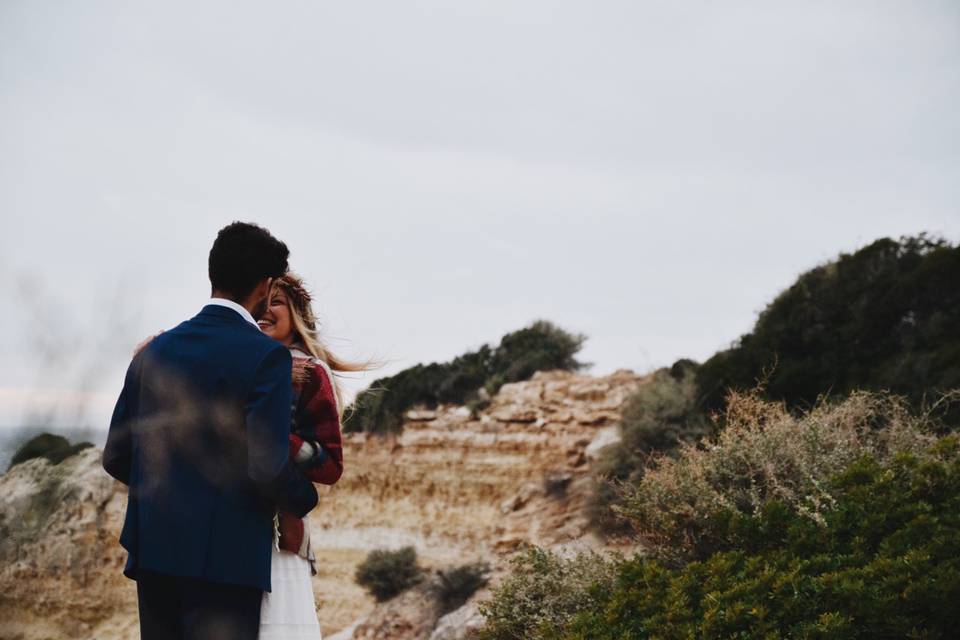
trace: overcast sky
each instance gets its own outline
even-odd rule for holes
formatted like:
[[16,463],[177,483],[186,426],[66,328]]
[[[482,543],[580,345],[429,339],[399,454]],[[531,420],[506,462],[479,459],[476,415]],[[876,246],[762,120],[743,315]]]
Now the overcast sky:
[[418,362],[445,360],[543,317],[589,337],[582,354],[598,375],[622,368],[644,371],[687,357],[703,360],[751,328],[758,311],[801,272],[880,237],[929,232],[960,240],[960,4],[954,0],[898,2],[642,2],[487,1],[483,2],[58,2],[0,0],[0,294],[12,304],[0,317],[0,426],[46,419],[104,427],[132,349],[138,339],[192,316],[207,299],[206,256],[217,229],[236,219],[260,222],[290,245],[292,265],[310,282],[331,348],[347,356],[386,359],[384,369],[351,382],[353,389]]

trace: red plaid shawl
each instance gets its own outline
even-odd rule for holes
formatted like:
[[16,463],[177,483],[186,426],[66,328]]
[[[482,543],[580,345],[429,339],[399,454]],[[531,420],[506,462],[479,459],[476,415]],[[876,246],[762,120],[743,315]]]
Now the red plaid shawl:
[[[315,483],[334,485],[343,473],[342,437],[337,401],[329,368],[319,359],[306,357],[302,351],[293,348],[293,399],[290,450],[291,459],[295,459],[305,441],[311,443],[314,453],[309,460],[297,463],[308,478]],[[315,575],[314,560],[303,520],[295,515],[280,510],[278,514],[279,548],[298,554],[310,561]]]

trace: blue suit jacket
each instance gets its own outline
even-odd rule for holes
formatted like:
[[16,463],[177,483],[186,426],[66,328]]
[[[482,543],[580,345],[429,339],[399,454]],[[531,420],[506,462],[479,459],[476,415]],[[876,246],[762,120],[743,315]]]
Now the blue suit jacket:
[[269,591],[274,508],[279,507],[304,517],[319,500],[314,486],[290,460],[288,440],[291,416],[291,357],[287,347],[263,334],[232,309],[207,304],[197,316],[154,338],[131,362],[113,414],[103,455],[103,469],[130,488],[120,543],[129,552],[124,574],[135,580],[139,569],[224,583],[253,586]]

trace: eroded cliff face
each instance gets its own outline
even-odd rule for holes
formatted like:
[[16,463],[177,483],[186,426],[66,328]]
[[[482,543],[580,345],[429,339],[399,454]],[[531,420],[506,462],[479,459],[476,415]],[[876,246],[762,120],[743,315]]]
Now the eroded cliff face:
[[[475,602],[487,592],[481,592],[461,609],[444,616],[416,589],[402,600],[377,606],[353,580],[355,568],[371,549],[414,546],[425,568],[442,568],[483,559],[493,567],[494,585],[506,558],[525,542],[546,546],[601,547],[603,542],[589,533],[583,509],[589,492],[589,465],[594,452],[616,439],[616,424],[623,401],[646,379],[626,370],[596,378],[557,371],[537,373],[530,381],[505,385],[475,420],[464,407],[450,406],[409,412],[402,436],[383,438],[349,433],[345,439],[345,473],[335,487],[320,487],[321,503],[309,518],[319,573],[313,581],[324,637],[336,632],[336,638],[456,638],[476,623]],[[120,574],[126,554],[117,542],[126,501],[126,489],[101,471],[99,449],[88,449],[56,466],[37,459],[17,466],[0,479],[0,638],[138,638],[135,585]]]
[[35,459],[18,465],[0,478],[0,638],[137,638],[136,596],[133,583],[121,575],[126,553],[117,543],[126,503],[125,487],[117,483],[102,470],[100,462],[101,450],[89,448],[55,466],[43,459]]

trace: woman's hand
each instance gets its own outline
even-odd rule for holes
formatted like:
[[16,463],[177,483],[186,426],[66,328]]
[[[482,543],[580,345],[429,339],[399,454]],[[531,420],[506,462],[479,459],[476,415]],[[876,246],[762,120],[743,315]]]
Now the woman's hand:
[[289,437],[290,456],[297,464],[302,464],[310,460],[316,453],[315,445],[310,442],[303,439],[299,436],[291,433]]
[[313,445],[308,441],[304,440],[295,434],[290,434],[290,454],[292,459],[297,463],[304,463],[312,458],[315,452]]

